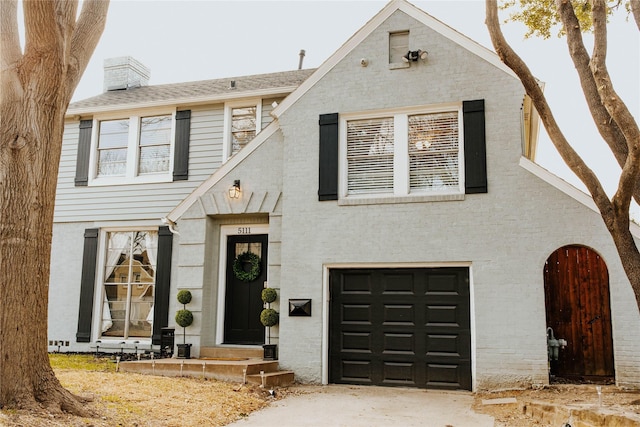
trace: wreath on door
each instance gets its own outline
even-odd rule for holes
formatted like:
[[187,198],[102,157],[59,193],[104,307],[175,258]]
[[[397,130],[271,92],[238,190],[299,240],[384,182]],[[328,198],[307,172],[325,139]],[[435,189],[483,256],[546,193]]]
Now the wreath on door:
[[[259,256],[251,252],[244,252],[236,257],[233,262],[232,269],[233,267],[234,276],[239,280],[246,282],[250,282],[256,279],[260,274],[260,262],[261,260]],[[249,264],[248,270],[244,267]]]

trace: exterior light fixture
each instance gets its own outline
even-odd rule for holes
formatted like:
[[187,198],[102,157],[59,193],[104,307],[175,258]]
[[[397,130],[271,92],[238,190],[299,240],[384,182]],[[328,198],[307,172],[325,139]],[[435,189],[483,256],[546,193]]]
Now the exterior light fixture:
[[408,51],[402,58],[403,61],[407,63],[410,62],[417,62],[419,59],[424,60],[426,59],[428,54],[426,51],[421,50],[417,50],[415,51]]
[[239,198],[241,193],[240,180],[235,180],[233,184],[229,189],[229,196],[231,199],[235,199]]

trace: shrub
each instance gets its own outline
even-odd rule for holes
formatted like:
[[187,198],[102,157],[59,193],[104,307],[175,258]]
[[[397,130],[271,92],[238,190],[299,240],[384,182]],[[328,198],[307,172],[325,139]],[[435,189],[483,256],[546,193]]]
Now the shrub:
[[176,324],[180,325],[179,326],[184,328],[190,326],[193,322],[194,319],[191,311],[186,309],[182,309],[178,311],[177,312],[175,318]]
[[271,327],[279,323],[279,314],[276,310],[269,308],[262,310],[260,316],[260,320],[262,324],[266,327]]
[[277,297],[277,293],[275,289],[271,288],[266,288],[262,290],[261,297],[263,302],[267,303],[271,303],[275,301]]
[[185,305],[191,302],[192,298],[192,295],[190,291],[184,289],[179,291],[177,295],[177,299],[181,304]]

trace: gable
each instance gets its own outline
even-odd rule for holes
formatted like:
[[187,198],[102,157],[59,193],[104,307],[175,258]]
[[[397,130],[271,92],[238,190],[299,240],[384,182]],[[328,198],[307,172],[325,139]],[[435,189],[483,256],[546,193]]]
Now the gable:
[[492,66],[517,80],[516,76],[511,69],[501,62],[497,54],[458,32],[452,28],[404,0],[393,0],[348,40],[307,79],[280,104],[273,112],[274,117],[278,117],[294,104],[309,90],[340,62],[386,21],[393,14],[400,11],[424,25],[438,34],[483,60]]

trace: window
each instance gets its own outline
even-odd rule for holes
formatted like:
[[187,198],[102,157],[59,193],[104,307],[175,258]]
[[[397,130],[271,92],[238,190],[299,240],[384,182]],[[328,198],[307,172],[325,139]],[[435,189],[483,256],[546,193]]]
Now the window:
[[347,122],[347,154],[348,176],[348,191],[350,195],[357,194],[382,193],[393,192],[394,163],[394,119],[390,118],[355,120]]
[[99,121],[97,127],[95,160],[92,164],[95,170],[89,175],[93,177],[91,184],[96,185],[129,182],[162,182],[171,180],[172,146],[174,119],[172,114],[141,117],[137,116],[108,120]]
[[461,142],[461,109],[456,106],[442,111],[427,109],[367,116],[362,118],[355,116],[343,118],[343,139],[347,144],[342,144],[346,166],[342,170],[345,186],[343,193],[348,197],[355,197],[372,194],[398,196],[422,194],[460,194],[464,192],[463,181],[463,170],[460,166],[463,160],[463,148]]
[[169,172],[171,139],[172,118],[169,114],[164,116],[147,117],[141,118],[138,160],[138,174],[161,173]]
[[227,159],[235,154],[247,145],[250,141],[254,139],[261,129],[261,100],[239,103],[228,103],[225,108],[224,158]]
[[100,123],[100,131],[98,145],[98,159],[97,176],[124,176],[126,172],[127,151],[129,132],[129,120],[112,120],[110,121],[104,121]]
[[409,31],[404,31],[400,32],[389,33],[389,64],[399,64],[403,63],[402,56],[408,52],[409,48]]
[[127,231],[125,232],[106,232],[106,254],[104,268],[102,317],[100,330],[103,337],[132,338],[151,338],[154,310],[154,302],[158,239],[158,231]]
[[408,137],[410,191],[456,191],[459,187],[460,176],[459,167],[459,135],[458,112],[448,112],[444,113],[437,113],[414,115],[408,117],[409,132]]

